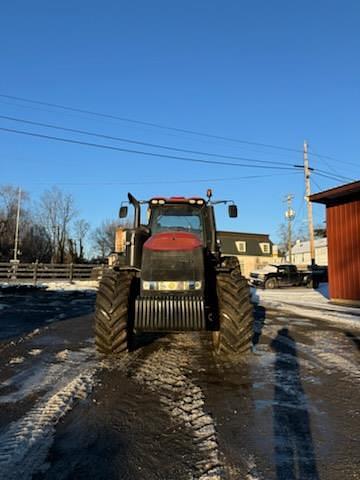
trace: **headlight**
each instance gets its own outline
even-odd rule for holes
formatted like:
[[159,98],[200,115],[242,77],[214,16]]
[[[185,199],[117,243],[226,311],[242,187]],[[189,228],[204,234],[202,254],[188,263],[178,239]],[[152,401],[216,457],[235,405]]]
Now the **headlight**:
[[202,286],[202,281],[142,281],[142,289],[145,290],[169,291],[181,291],[196,290],[200,290]]

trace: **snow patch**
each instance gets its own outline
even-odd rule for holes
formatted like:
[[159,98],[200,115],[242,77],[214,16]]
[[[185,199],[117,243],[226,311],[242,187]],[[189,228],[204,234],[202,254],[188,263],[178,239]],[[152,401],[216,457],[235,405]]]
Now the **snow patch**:
[[331,304],[326,296],[327,294],[327,284],[321,284],[319,290],[312,290],[303,288],[285,289],[265,290],[252,288],[251,290],[253,303],[259,304],[267,308],[279,310],[281,312],[287,312],[298,316],[316,320],[323,320],[346,325],[351,328],[360,329],[360,309],[356,308]]
[[33,356],[37,356],[41,354],[42,350],[40,349],[33,349],[28,352],[29,354],[29,355]]
[[57,281],[59,282],[50,282],[42,283],[40,287],[44,287],[48,290],[53,291],[88,291],[92,292],[97,290],[99,282],[98,280],[90,280],[86,281],[75,281],[71,283],[67,281],[65,282]]
[[69,354],[69,350],[66,349],[62,351],[57,353],[56,355],[56,359],[62,361],[66,360],[68,358]]
[[10,365],[15,364],[20,364],[24,362],[24,357],[20,356],[19,357],[15,357],[9,360],[8,364]]

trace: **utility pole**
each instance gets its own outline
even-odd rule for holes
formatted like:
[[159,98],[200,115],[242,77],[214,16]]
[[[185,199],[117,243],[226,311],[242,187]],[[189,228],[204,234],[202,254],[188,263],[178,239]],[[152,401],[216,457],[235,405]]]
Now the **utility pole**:
[[313,217],[312,204],[310,200],[311,191],[310,182],[310,171],[313,170],[309,167],[308,152],[308,144],[306,140],[304,142],[304,148],[303,152],[304,162],[305,187],[305,199],[307,203],[308,223],[309,234],[310,244],[310,249],[311,265],[315,265],[315,251],[314,238]]
[[295,216],[295,212],[292,208],[292,201],[295,197],[291,194],[288,194],[285,199],[285,202],[287,202],[288,207],[285,213],[285,216],[288,222],[288,229],[287,240],[289,256],[289,263],[291,263],[292,238],[292,221],[294,220]]
[[21,189],[19,186],[18,193],[18,200],[17,207],[16,224],[15,235],[14,250],[14,254],[13,259],[14,263],[18,263],[18,254],[19,234],[19,225],[20,215],[21,195]]

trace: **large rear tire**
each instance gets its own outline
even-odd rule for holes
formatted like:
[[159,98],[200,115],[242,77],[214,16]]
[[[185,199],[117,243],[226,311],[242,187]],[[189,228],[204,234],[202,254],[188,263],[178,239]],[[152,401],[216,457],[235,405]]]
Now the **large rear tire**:
[[250,301],[250,289],[246,280],[240,273],[240,268],[235,268],[229,272],[223,272],[218,274],[217,279],[217,290],[219,314],[219,331],[213,332],[213,340],[214,350],[216,354],[228,357],[245,354],[250,351],[252,346],[253,326],[253,307]]
[[135,276],[133,272],[125,271],[115,271],[111,270],[105,273],[100,283],[96,300],[95,319],[95,341],[98,352],[105,354],[118,354],[130,349],[130,345],[132,334],[132,329],[129,318],[130,306],[132,295],[132,287]]

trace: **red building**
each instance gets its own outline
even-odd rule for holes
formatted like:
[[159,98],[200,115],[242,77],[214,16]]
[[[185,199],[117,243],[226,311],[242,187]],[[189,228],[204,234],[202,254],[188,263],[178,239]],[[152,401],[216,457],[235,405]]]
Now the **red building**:
[[315,194],[310,197],[311,202],[321,203],[326,205],[326,214],[328,245],[328,258],[329,290],[330,298],[334,301],[343,303],[356,304],[360,305],[360,181],[357,181]]

